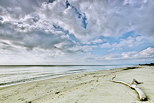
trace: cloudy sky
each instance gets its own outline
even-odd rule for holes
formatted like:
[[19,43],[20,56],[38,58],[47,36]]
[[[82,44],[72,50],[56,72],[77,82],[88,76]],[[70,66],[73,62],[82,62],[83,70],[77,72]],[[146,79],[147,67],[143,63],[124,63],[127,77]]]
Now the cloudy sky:
[[0,64],[128,64],[145,63],[154,62],[154,0],[0,0]]

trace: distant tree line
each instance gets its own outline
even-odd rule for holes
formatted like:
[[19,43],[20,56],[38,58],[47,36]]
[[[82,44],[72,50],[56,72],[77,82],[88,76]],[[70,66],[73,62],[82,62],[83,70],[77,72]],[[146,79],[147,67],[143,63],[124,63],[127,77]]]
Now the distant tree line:
[[144,64],[138,64],[141,66],[154,66],[154,63],[146,64],[148,63]]

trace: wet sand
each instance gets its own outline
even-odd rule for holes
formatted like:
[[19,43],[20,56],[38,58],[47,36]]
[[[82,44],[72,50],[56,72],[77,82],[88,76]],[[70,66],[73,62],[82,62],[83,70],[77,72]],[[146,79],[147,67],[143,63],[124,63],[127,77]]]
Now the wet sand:
[[143,102],[146,103],[154,103],[154,66],[141,66],[138,68],[124,68],[108,70],[97,71],[95,72],[82,73],[65,76],[46,80],[36,81],[5,87],[1,87],[0,90],[0,103],[144,103],[140,101],[139,102],[138,95],[135,91],[124,85],[116,83],[111,82],[111,78],[116,75],[115,81],[116,80],[121,80],[130,83],[132,82],[133,78],[144,83],[138,85],[146,94],[148,97],[148,101]]

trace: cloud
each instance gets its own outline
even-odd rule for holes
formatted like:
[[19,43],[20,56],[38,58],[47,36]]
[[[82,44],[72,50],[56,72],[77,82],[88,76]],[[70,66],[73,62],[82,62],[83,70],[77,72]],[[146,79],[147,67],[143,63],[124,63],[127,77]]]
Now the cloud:
[[149,48],[146,49],[141,51],[137,54],[136,53],[135,57],[150,57],[150,58],[154,57],[154,48],[149,47]]
[[[113,48],[111,49],[124,48],[126,44],[129,47],[134,47],[143,43],[144,37],[149,36],[153,36],[154,28],[154,20],[153,22],[154,15],[153,11],[154,7],[154,2],[151,0],[113,0],[115,1],[107,0],[10,0],[0,0],[0,46],[3,52],[2,54],[7,56],[7,53],[15,53],[11,55],[14,55],[20,52],[26,55],[34,55],[34,52],[39,51],[36,54],[42,53],[51,52],[50,56],[65,55],[69,55],[81,53],[89,53],[99,45],[103,48]],[[133,31],[141,36],[136,38],[130,37],[125,39],[121,39],[119,42],[115,43],[106,42],[102,39],[97,39],[100,37],[117,37],[128,31]],[[43,59],[46,56],[42,56]]]
[[82,44],[89,44],[93,45],[105,43],[104,42],[102,39],[95,39],[93,40],[87,41],[83,41]]
[[34,47],[39,48],[49,49],[56,48],[55,45],[56,44],[60,43],[62,42],[71,46],[72,45],[74,44],[69,40],[67,36],[61,33],[54,34],[54,33],[46,31],[42,29],[40,29],[40,28],[25,32],[21,32],[16,30],[15,31],[16,27],[15,25],[11,25],[10,23],[4,23],[6,24],[2,23],[4,24],[0,26],[1,27],[3,28],[1,29],[0,30],[0,34],[1,40],[9,40],[12,44],[24,47],[31,49],[36,48]]
[[[152,11],[154,6],[153,7],[154,4],[152,0],[148,0],[146,3],[145,0],[114,0],[114,2],[112,1],[107,0],[99,1],[94,1],[90,0],[88,1],[76,0],[72,0],[74,1],[70,1],[70,2],[83,12],[85,12],[86,15],[88,20],[88,24],[86,32],[87,33],[91,35],[96,34],[94,35],[112,36],[116,36],[128,31],[134,30],[134,31],[143,35],[153,35],[153,15]],[[147,20],[146,24],[144,21]]]
[[[119,35],[128,31],[134,30],[134,31],[143,35],[153,35],[153,16],[154,16],[152,12],[154,3],[150,0],[146,2],[144,1],[146,0],[120,0],[110,1],[106,0],[100,1],[85,0],[87,1],[77,0],[70,1],[58,0],[54,1],[51,3],[47,2],[49,1],[37,0],[33,0],[35,1],[28,0],[19,2],[16,0],[14,0],[9,3],[7,3],[11,1],[6,0],[7,1],[1,1],[1,13],[4,19],[4,21],[8,19],[9,22],[21,22],[28,27],[37,27],[35,28],[42,27],[42,29],[44,25],[51,26],[54,24],[56,24],[71,33],[76,37],[81,40],[90,39],[96,36],[115,36]],[[43,21],[38,23],[36,24],[31,22],[33,21],[37,21],[39,20]],[[21,19],[26,19],[27,16],[29,16],[29,20],[28,18],[26,22]],[[86,29],[84,26],[86,22]],[[14,11],[9,11],[12,10]],[[146,15],[141,15],[144,14]]]
[[100,45],[101,48],[109,48],[113,50],[119,49],[130,48],[136,47],[145,43],[146,40],[148,40],[148,38],[144,38],[143,36],[139,36],[135,37],[129,36],[128,38],[122,39],[121,39],[117,42],[113,43],[109,43],[107,42]]
[[108,54],[104,56],[103,55],[103,59],[110,60],[116,60],[131,59],[141,59],[150,58],[154,58],[154,48],[150,47],[147,48],[143,50],[139,51],[124,52],[120,53]]
[[[73,34],[79,39],[83,39],[83,36],[89,35],[93,37],[93,35],[103,35],[107,36],[118,35],[133,29],[137,31],[137,32],[141,31],[141,34],[151,34],[150,31],[154,29],[152,28],[154,23],[150,23],[153,21],[153,14],[152,12],[154,3],[150,0],[146,3],[145,0],[124,0],[118,1],[120,0],[115,0],[114,2],[105,0],[101,1],[97,1],[87,0],[86,1],[78,0],[69,1],[65,2],[64,0],[57,0],[51,3],[48,3],[47,0],[46,1],[40,0],[36,0],[30,1],[32,0],[20,1],[15,0],[11,1],[5,0],[6,1],[1,1],[1,15],[2,13],[5,18],[6,15],[11,18],[16,20],[17,19],[23,18],[28,15],[35,14],[39,15],[41,20],[45,19],[45,20],[50,22],[51,23],[55,23],[67,30]],[[87,29],[83,28],[82,24],[83,20],[83,17],[87,18]],[[147,21],[145,26],[145,22],[143,23],[144,20],[148,20]],[[131,15],[127,16],[129,12]],[[144,16],[141,14],[145,13],[145,15]],[[149,26],[149,28],[145,27]],[[145,32],[147,31],[148,33]]]

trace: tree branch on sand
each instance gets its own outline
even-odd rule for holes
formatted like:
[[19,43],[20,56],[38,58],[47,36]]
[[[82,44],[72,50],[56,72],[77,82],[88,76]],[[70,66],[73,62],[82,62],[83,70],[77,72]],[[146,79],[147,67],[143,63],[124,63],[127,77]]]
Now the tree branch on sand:
[[112,77],[112,80],[111,81],[115,83],[118,83],[123,84],[131,88],[132,89],[133,89],[137,92],[139,96],[139,100],[142,101],[146,101],[147,100],[147,96],[145,94],[137,85],[137,84],[141,84],[144,82],[139,82],[135,79],[134,78],[131,84],[129,84],[123,81],[116,81],[114,80],[116,76]]

